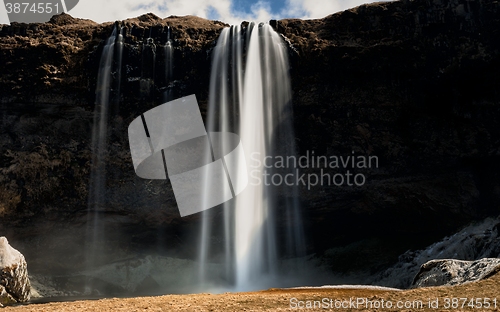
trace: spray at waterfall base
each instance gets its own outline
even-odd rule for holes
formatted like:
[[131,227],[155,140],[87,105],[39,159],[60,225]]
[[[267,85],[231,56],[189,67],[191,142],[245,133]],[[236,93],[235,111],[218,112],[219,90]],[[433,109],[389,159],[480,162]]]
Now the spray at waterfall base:
[[[378,169],[379,164],[379,160],[377,156],[355,155],[354,151],[348,156],[339,155],[323,156],[315,155],[314,151],[311,152],[307,151],[305,155],[299,157],[295,156],[266,156],[262,157],[261,153],[255,152],[250,155],[250,181],[250,185],[280,186],[292,186],[307,187],[307,191],[316,186],[338,186],[360,187],[366,184],[367,178],[366,171],[373,169]],[[301,169],[309,171],[307,173],[301,173]]]

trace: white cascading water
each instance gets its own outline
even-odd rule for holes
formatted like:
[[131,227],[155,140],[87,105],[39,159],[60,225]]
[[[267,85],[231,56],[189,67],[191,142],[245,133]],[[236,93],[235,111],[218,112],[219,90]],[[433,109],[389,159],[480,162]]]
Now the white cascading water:
[[92,165],[89,186],[88,209],[88,234],[89,240],[87,243],[87,266],[89,269],[95,267],[98,255],[102,246],[98,246],[103,240],[103,234],[104,230],[100,218],[100,213],[104,207],[105,203],[106,181],[106,159],[107,153],[108,119],[110,103],[119,101],[119,95],[122,53],[123,49],[123,38],[122,29],[116,26],[111,35],[107,40],[102,52],[99,68],[96,89],[96,99],[93,124],[92,139]]
[[[239,134],[244,150],[249,173],[262,176],[265,171],[273,173],[273,169],[263,167],[264,157],[276,155],[294,156],[294,137],[292,124],[291,95],[287,49],[281,37],[267,24],[258,25],[251,23],[245,28],[233,26],[222,31],[213,53],[213,57],[207,123],[208,132],[233,132]],[[289,186],[285,189],[269,186],[251,179],[245,190],[234,200],[224,203],[224,242],[222,262],[225,268],[224,279],[237,291],[276,286],[279,260],[277,231],[278,221],[288,230],[283,239],[285,246],[287,257],[299,257],[304,255],[304,240],[298,203],[296,186]],[[206,287],[211,284],[208,270],[212,218],[210,210],[202,213],[202,222],[200,246],[200,283]],[[284,200],[283,215],[276,216],[278,191]],[[242,58],[246,51],[246,60]]]
[[173,71],[173,49],[171,37],[171,28],[167,25],[167,41],[164,47],[165,65],[164,71],[165,73],[165,84],[166,90],[163,96],[163,101],[166,102],[173,100],[172,89],[170,85],[172,83]]
[[[223,29],[214,50],[210,83],[209,104],[207,118],[207,130],[210,132],[233,132],[238,133],[236,122],[236,113],[240,99],[242,99],[242,49],[241,26],[234,26],[232,27]],[[230,282],[234,280],[234,225],[234,202],[230,201],[223,204],[224,215],[223,220],[224,227],[223,232],[224,233],[223,252],[224,279]],[[199,249],[199,271],[200,287],[202,290],[207,287],[212,285],[208,276],[209,249],[211,232],[212,210],[202,212],[201,238]],[[228,79],[231,79],[232,83],[228,83]],[[230,66],[231,61],[233,66]]]

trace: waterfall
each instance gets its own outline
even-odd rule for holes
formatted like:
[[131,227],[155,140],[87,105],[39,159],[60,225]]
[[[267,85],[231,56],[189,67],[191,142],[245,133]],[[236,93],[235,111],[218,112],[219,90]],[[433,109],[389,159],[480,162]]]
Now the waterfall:
[[108,126],[108,122],[110,103],[114,103],[117,111],[120,94],[121,65],[123,46],[123,37],[122,30],[119,26],[115,25],[113,32],[106,42],[102,52],[99,68],[96,89],[96,100],[94,114],[92,136],[92,162],[90,176],[88,202],[88,218],[87,222],[88,226],[87,257],[86,261],[88,268],[93,268],[98,261],[98,257],[103,251],[105,247],[100,245],[104,240],[104,230],[100,214],[103,210],[105,205],[106,183],[106,160],[108,152],[107,148]]
[[[173,79],[173,71],[174,53],[174,49],[171,36],[171,30],[170,25],[163,29],[163,33],[166,33],[166,42],[163,46],[163,81],[160,80],[161,89],[160,99],[161,97],[164,103],[174,100]],[[158,250],[161,254],[165,253],[166,249],[165,248],[168,243],[165,237],[165,229],[161,227],[158,230]]]
[[[233,132],[239,134],[245,153],[249,173],[261,176],[265,173],[275,173],[279,170],[263,167],[265,156],[293,156],[295,152],[291,104],[291,91],[286,47],[281,37],[267,24],[258,25],[251,23],[245,28],[238,26],[223,29],[213,53],[207,124],[208,132]],[[224,278],[236,290],[247,290],[275,286],[279,273],[278,223],[283,224],[287,231],[284,235],[285,249],[282,253],[291,258],[303,256],[305,252],[303,235],[296,186],[279,186],[265,185],[261,179],[261,183],[250,183],[244,191],[233,200],[225,203],[223,208],[224,240],[222,261],[225,267]],[[202,217],[199,253],[201,285],[211,284],[208,275],[212,215],[210,211],[204,211]],[[284,204],[278,216],[278,192]],[[279,169],[283,173],[290,169]]]
[[[247,26],[233,26],[223,29],[213,53],[206,126],[209,140],[211,135],[218,132],[239,134],[244,151],[248,176],[261,177],[265,174],[289,174],[291,169],[283,168],[268,168],[263,165],[267,156],[295,156],[292,106],[287,47],[281,37],[269,25],[252,23]],[[199,274],[200,290],[205,291],[209,286],[239,291],[284,286],[280,281],[286,272],[280,272],[280,260],[299,258],[306,254],[296,185],[268,185],[262,182],[253,184],[251,179],[244,191],[218,208],[201,212],[199,256]],[[88,264],[91,269],[98,264],[99,256],[105,255],[104,224],[100,214],[106,204],[106,171],[108,123],[111,108],[119,105],[123,38],[122,31],[117,25],[103,47],[97,83],[96,100],[92,141],[93,154],[89,198],[89,238]],[[142,44],[140,88],[143,99],[154,104],[155,69],[157,52],[164,53],[164,84],[163,100],[172,100],[173,78],[173,44],[168,26],[165,46],[155,43],[151,35]],[[219,145],[213,144],[210,157],[214,160],[214,155],[224,155],[229,148],[223,139]],[[216,236],[222,237],[219,245],[213,243]],[[160,252],[162,241],[160,231],[159,236]],[[210,189],[208,178],[205,189]],[[222,150],[213,152],[217,147]]]
[[153,96],[155,72],[156,54],[156,46],[154,40],[151,36],[151,28],[150,30],[150,35],[143,44],[142,49],[141,75],[140,86],[140,90],[143,97],[148,101],[153,102]]
[[164,75],[166,90],[163,95],[163,101],[166,102],[173,100],[172,88],[171,83],[172,85],[173,71],[173,49],[171,35],[171,30],[169,26],[167,26],[167,39],[166,43],[164,47],[164,56],[165,64],[164,68],[165,76]]
[[114,69],[116,70],[112,73],[114,80],[112,86],[114,92],[114,96],[112,97],[113,105],[113,113],[118,115],[119,110],[119,106],[121,91],[122,64],[122,60],[124,40],[123,33],[123,28],[120,27],[120,31],[115,38],[115,44],[112,48],[113,53],[114,63]]

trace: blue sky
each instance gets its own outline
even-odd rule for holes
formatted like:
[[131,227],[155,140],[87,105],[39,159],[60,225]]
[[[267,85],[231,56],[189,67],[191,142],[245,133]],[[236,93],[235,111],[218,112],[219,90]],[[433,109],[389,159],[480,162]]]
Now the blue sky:
[[[270,1],[262,0],[258,1],[246,0],[80,0],[76,7],[69,12],[72,16],[102,22],[121,20],[151,12],[161,17],[166,17],[172,15],[194,15],[205,18],[220,20],[230,24],[235,24],[244,20],[251,21],[267,21],[271,19],[294,18],[319,18],[366,3],[366,0],[280,0]],[[8,20],[5,7],[1,5],[0,12],[0,23],[7,24]]]
[[[233,0],[231,4],[233,10],[242,10],[246,12],[251,12],[251,8],[253,3],[252,1],[244,0]],[[271,10],[271,12],[280,12],[282,8],[286,7],[286,1],[282,0],[277,0],[275,1],[271,1],[269,2],[269,6]]]

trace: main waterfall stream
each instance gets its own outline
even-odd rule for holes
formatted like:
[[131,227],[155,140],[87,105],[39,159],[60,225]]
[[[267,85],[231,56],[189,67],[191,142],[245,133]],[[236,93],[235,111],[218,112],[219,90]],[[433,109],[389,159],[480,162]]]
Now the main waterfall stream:
[[[277,174],[283,176],[292,173],[293,168],[270,168],[264,165],[266,157],[295,157],[295,143],[287,46],[282,38],[270,25],[251,23],[245,26],[233,26],[223,29],[213,51],[208,104],[205,126],[208,133],[234,133],[239,135],[244,152],[245,163],[243,167],[247,169],[248,183],[242,192],[219,207],[201,212],[201,222],[197,262],[185,263],[183,281],[173,277],[176,282],[172,284],[171,275],[182,274],[160,264],[168,258],[161,258],[169,253],[168,243],[159,231],[157,245],[162,257],[139,260],[149,264],[152,278],[159,286],[160,290],[181,287],[175,283],[185,283],[183,291],[242,291],[295,285],[284,281],[289,278],[292,272],[296,273],[305,255],[305,244],[301,214],[299,207],[297,186],[280,183],[275,185],[264,183],[263,176]],[[123,273],[118,269],[104,268],[102,256],[106,254],[106,231],[102,213],[106,205],[106,160],[108,156],[108,120],[114,109],[110,104],[119,104],[123,44],[123,29],[116,27],[103,48],[97,83],[95,116],[92,141],[94,156],[92,164],[88,210],[89,237],[87,255],[88,276],[94,279],[104,279],[110,284]],[[173,72],[174,41],[167,26],[166,41],[164,46],[150,36],[143,43],[140,56],[140,91],[144,102],[171,101],[174,95]],[[163,50],[164,77],[154,75],[159,47]],[[127,272],[125,279],[129,284],[127,291],[135,289],[133,280],[143,278],[142,273],[133,278]],[[109,269],[114,272],[105,276],[96,272]],[[86,286],[90,293],[94,287],[90,281]],[[199,269],[195,272],[190,268],[197,265]],[[230,148],[221,143],[223,151]],[[160,91],[156,100],[154,90]],[[211,182],[207,178],[205,190]]]
[[[100,62],[96,88],[96,97],[94,119],[92,133],[92,149],[93,153],[89,186],[88,208],[87,221],[88,226],[87,233],[88,240],[86,247],[86,262],[87,268],[94,268],[99,262],[100,255],[102,255],[104,248],[101,243],[105,234],[105,230],[101,218],[101,213],[105,211],[106,203],[106,160],[108,152],[108,122],[110,111],[114,109],[116,114],[120,96],[120,86],[121,68],[123,48],[123,30],[116,25],[111,35],[107,40],[102,53]],[[86,285],[87,291],[91,291],[92,285]]]
[[[239,291],[275,286],[280,272],[278,266],[281,257],[298,258],[306,254],[296,186],[268,185],[261,180],[262,175],[275,173],[279,169],[263,167],[265,156],[291,156],[295,155],[294,136],[292,123],[291,94],[287,48],[281,37],[267,24],[251,24],[247,27],[233,26],[223,29],[213,53],[207,126],[209,132],[233,132],[239,134],[245,153],[246,165],[250,179],[245,191],[232,200],[225,203],[223,209],[224,239],[222,251],[223,257],[210,254],[211,221],[213,217],[210,210],[203,212],[199,251],[199,278],[202,289],[211,286],[209,267],[210,259],[221,259],[224,263],[224,277],[232,289]],[[280,226],[286,230],[278,239],[278,230]],[[288,170],[280,168],[281,173]],[[283,241],[284,247],[277,243]]]

